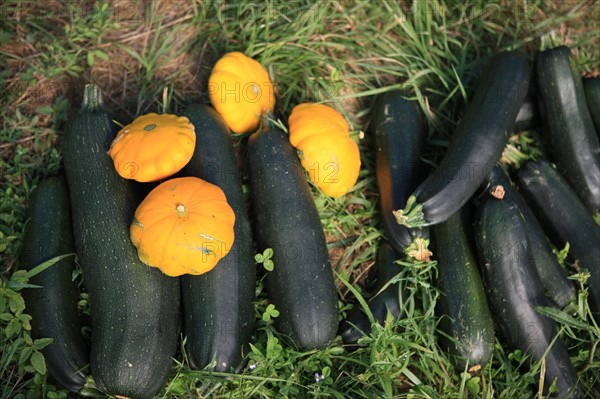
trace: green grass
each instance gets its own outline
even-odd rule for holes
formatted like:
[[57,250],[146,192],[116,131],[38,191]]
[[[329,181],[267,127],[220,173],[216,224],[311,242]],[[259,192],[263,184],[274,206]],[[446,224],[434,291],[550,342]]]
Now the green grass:
[[[600,63],[600,7],[597,3],[568,1],[560,7],[548,1],[403,1],[320,1],[293,0],[292,5],[276,2],[196,2],[134,1],[118,8],[113,3],[88,7],[86,2],[71,2],[40,11],[33,2],[3,2],[0,25],[0,121],[0,326],[0,397],[66,397],[66,393],[52,385],[35,353],[43,343],[32,342],[28,332],[28,320],[19,291],[24,277],[16,273],[29,195],[40,180],[61,170],[60,136],[70,109],[78,107],[85,82],[99,83],[109,108],[123,124],[142,113],[167,109],[174,113],[190,102],[207,101],[206,82],[213,64],[225,51],[241,51],[259,60],[266,67],[276,85],[277,103],[275,116],[285,123],[294,105],[304,101],[325,101],[341,111],[356,131],[365,131],[375,94],[397,88],[419,101],[430,122],[429,146],[424,158],[435,164],[445,147],[482,67],[489,55],[505,49],[522,49],[532,56],[547,34],[577,50],[581,73],[597,73]],[[256,328],[247,367],[238,375],[189,370],[183,346],[173,363],[173,377],[160,397],[266,397],[531,398],[539,392],[534,376],[540,365],[528,371],[523,354],[510,351],[501,340],[497,341],[492,362],[474,375],[455,369],[437,343],[435,305],[439,294],[432,284],[436,264],[406,264],[399,279],[410,294],[403,301],[406,317],[376,328],[353,352],[336,341],[324,351],[297,352],[283,344],[273,325],[273,313],[266,300],[261,280],[257,285]],[[372,157],[368,136],[360,141],[363,166],[357,186],[345,197],[333,200],[313,190],[327,237],[341,302],[342,317],[361,295],[368,296],[365,284],[381,235]],[[555,314],[588,398],[600,396],[600,359],[596,348],[600,339],[600,329],[579,309],[572,316]],[[515,137],[507,154],[516,163],[542,149],[536,132]],[[90,386],[86,394],[103,397]]]

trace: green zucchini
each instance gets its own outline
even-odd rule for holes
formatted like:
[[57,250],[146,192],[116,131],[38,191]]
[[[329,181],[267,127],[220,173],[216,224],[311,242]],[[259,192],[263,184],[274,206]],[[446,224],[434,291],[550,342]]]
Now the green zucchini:
[[235,240],[229,254],[219,262],[215,268],[209,272],[199,276],[185,275],[180,277],[182,298],[184,334],[186,338],[186,351],[190,365],[194,368],[203,368],[215,360],[214,370],[226,372],[232,369],[240,370],[253,330],[254,315],[253,302],[255,292],[256,276],[253,242],[240,175],[237,169],[235,152],[229,130],[216,110],[207,105],[191,105],[185,109],[182,115],[187,117],[194,126],[197,138],[195,151],[191,160],[180,173],[181,176],[196,176],[216,185],[224,191],[228,202],[235,212]]
[[304,171],[286,133],[273,126],[265,125],[249,137],[247,149],[248,173],[249,177],[257,243],[261,251],[267,248],[273,248],[274,269],[266,275],[266,286],[269,299],[280,313],[276,320],[277,329],[290,339],[293,345],[302,350],[323,348],[335,337],[338,323],[337,295],[330,264],[323,229]]
[[487,193],[480,205],[476,216],[475,231],[475,239],[482,268],[481,273],[492,313],[502,335],[512,350],[519,349],[530,356],[531,363],[545,359],[544,393],[548,392],[549,387],[556,381],[559,397],[579,398],[581,394],[577,375],[571,363],[566,347],[557,335],[557,329],[554,321],[536,311],[537,307],[549,306],[549,299],[545,296],[543,286],[535,268],[532,250],[525,221],[516,203],[509,197],[497,199]]
[[494,326],[474,252],[475,246],[471,229],[472,217],[468,203],[446,221],[434,226],[432,243],[434,244],[438,275],[437,285],[442,293],[436,310],[440,318],[440,327],[443,333],[441,342],[447,349],[456,368],[462,371],[467,367],[471,370],[479,370],[491,359],[495,343]]
[[[388,240],[398,254],[413,252],[415,246],[427,247],[429,234],[427,229],[410,229],[396,222],[393,211],[404,205],[410,195],[418,185],[426,176],[428,169],[426,165],[420,158],[426,143],[427,133],[427,126],[416,102],[404,99],[400,90],[388,92],[380,96],[376,101],[372,109],[372,114],[368,132],[373,138],[375,156],[377,185],[380,193],[379,202],[383,226]],[[414,242],[419,239],[422,243]],[[416,252],[418,259],[420,252]]]
[[545,133],[548,137],[553,156],[558,170],[592,213],[600,212],[600,141],[595,131],[592,119],[588,110],[585,95],[581,78],[576,69],[575,62],[568,47],[560,46],[539,53],[536,62],[537,81],[538,85]]
[[526,202],[513,185],[509,178],[501,167],[498,166],[492,170],[487,180],[489,188],[502,186],[502,195],[507,198],[511,198],[517,206],[524,218],[532,248],[536,270],[545,289],[546,295],[560,308],[564,308],[567,304],[576,300],[577,296],[577,292],[575,286],[572,281],[568,279],[568,275],[565,269],[561,266],[553,252],[548,240],[544,232],[537,219]]
[[[390,284],[390,281],[401,272],[401,266],[395,263],[400,258],[390,244],[383,240],[377,252],[377,258],[375,266],[376,279],[376,283],[371,290],[368,305],[374,319],[378,324],[383,325],[389,313],[396,320],[400,319],[403,315],[403,311],[400,305],[403,295],[408,295],[402,288],[400,283]],[[342,340],[346,344],[356,344],[359,338],[371,332],[371,323],[368,317],[360,306],[357,305],[350,310],[345,320],[341,322],[338,331],[341,336]]]
[[[73,256],[60,260],[47,269],[30,279],[29,283],[41,287],[22,290],[27,312],[31,317],[32,339],[52,338],[53,342],[42,350],[50,374],[61,386],[72,392],[79,392],[85,383],[85,371],[89,362],[89,348],[81,332],[81,327],[77,307],[79,292],[76,285],[71,279],[75,264]],[[42,181],[32,193],[29,209],[29,220],[24,234],[19,266],[25,270],[30,270],[40,264],[57,256],[75,253],[71,219],[68,188],[65,179],[61,177],[51,177]]]
[[537,95],[534,82],[530,82],[529,89],[515,120],[513,128],[513,132],[517,133],[520,132],[533,129],[539,126],[540,122],[539,109],[537,98]]
[[136,183],[119,177],[107,152],[117,130],[103,106],[100,90],[90,83],[85,89],[81,110],[69,119],[62,143],[62,150],[70,193],[75,243],[89,296],[92,321],[91,372],[97,386],[106,393],[137,398],[150,398],[162,389],[172,368],[172,357],[175,353],[178,335],[179,305],[179,280],[162,274],[159,269],[146,266],[139,260],[136,249],[130,240],[129,229],[136,207],[143,194]]
[[568,242],[570,246],[568,257],[581,268],[585,268],[592,274],[588,281],[591,307],[594,311],[600,313],[600,228],[595,222],[581,201],[566,182],[554,168],[546,161],[528,161],[518,170],[516,175],[519,188],[525,199],[530,205],[532,210],[548,236],[557,247],[562,248]]
[[421,183],[409,198],[404,208],[395,212],[397,222],[408,227],[419,227],[436,224],[446,220],[466,203],[483,182],[487,173],[500,158],[512,131],[516,117],[526,95],[530,80],[530,67],[524,55],[518,52],[502,52],[491,58],[482,74],[464,115],[457,127],[446,153],[438,167],[426,180]]
[[597,134],[600,138],[600,77],[584,78],[583,83],[584,91],[589,112],[593,122]]

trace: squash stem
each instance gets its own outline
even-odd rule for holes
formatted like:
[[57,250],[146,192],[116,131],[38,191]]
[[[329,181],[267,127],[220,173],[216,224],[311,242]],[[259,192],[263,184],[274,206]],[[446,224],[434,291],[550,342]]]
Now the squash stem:
[[90,83],[85,86],[83,99],[81,107],[82,111],[96,111],[102,109],[104,105],[100,88],[96,84]]
[[182,204],[177,204],[176,209],[179,217],[183,217],[187,216],[187,212],[186,207]]
[[430,240],[422,237],[415,237],[410,245],[404,249],[405,254],[410,258],[417,261],[421,261],[430,262],[433,255],[432,251],[428,247]]
[[395,217],[398,224],[403,225],[409,228],[413,228],[426,226],[428,224],[425,218],[423,211],[423,205],[418,203],[417,203],[415,195],[411,195],[408,200],[406,205],[404,209],[393,211]]
[[261,121],[261,125],[259,130],[267,130],[271,128],[272,127],[276,127],[280,129],[286,133],[287,135],[288,131],[286,127],[280,120],[276,119],[275,115],[271,112],[266,112],[268,113],[263,113],[263,115]]
[[543,51],[551,49],[562,45],[562,43],[560,39],[559,39],[554,31],[551,31],[541,37],[540,42],[539,51]]

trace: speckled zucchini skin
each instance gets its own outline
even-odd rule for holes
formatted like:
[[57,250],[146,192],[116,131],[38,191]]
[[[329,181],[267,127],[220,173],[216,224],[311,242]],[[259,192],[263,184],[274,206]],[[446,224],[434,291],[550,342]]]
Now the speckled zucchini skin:
[[527,228],[537,272],[544,287],[547,296],[553,300],[554,304],[561,308],[565,306],[570,302],[575,301],[577,297],[577,292],[573,281],[569,280],[567,272],[559,263],[557,258],[553,252],[547,237],[536,217],[522,196],[513,185],[510,179],[501,167],[494,168],[488,177],[487,181],[488,189],[498,185],[502,186],[504,197],[512,199],[519,209],[525,221]]
[[544,134],[548,137],[553,157],[561,174],[592,213],[600,212],[600,141],[595,131],[592,118],[588,109],[582,81],[568,47],[560,46],[539,53],[536,60],[536,73],[544,127]]
[[577,263],[580,267],[585,268],[592,274],[588,280],[591,307],[596,313],[600,313],[600,229],[582,202],[558,172],[546,161],[539,160],[526,163],[518,170],[516,176],[519,188],[547,235],[557,247],[563,248],[567,242],[570,244],[569,255],[570,260]]
[[445,221],[465,204],[482,184],[488,171],[498,162],[512,132],[517,115],[525,97],[530,82],[531,68],[524,54],[517,52],[501,52],[492,57],[483,71],[465,112],[452,137],[448,148],[438,167],[428,178],[419,185],[412,196],[415,202],[403,210],[403,216],[408,217],[407,226],[412,227],[432,225]]
[[479,258],[482,266],[481,273],[492,313],[502,335],[512,350],[519,349],[530,355],[533,362],[545,358],[544,390],[546,393],[555,379],[560,397],[579,398],[581,393],[577,383],[578,377],[571,363],[566,347],[558,337],[554,343],[557,331],[554,321],[536,311],[536,306],[550,306],[541,281],[536,271],[531,244],[524,219],[518,207],[511,198],[496,199],[487,193],[478,209],[475,225],[475,237]]
[[[76,285],[72,280],[72,274],[75,267],[75,257],[71,256],[60,260],[44,271],[30,279],[29,283],[42,287],[22,290],[26,305],[26,313],[31,316],[32,338],[52,338],[53,342],[42,350],[49,373],[63,387],[76,394],[83,387],[89,359],[89,348],[81,332],[81,325],[78,315],[77,304],[79,300],[79,292]],[[71,215],[68,186],[64,177],[50,177],[42,181],[32,193],[28,213],[29,220],[24,234],[20,260],[20,269],[29,270],[57,256],[75,253],[74,237],[72,232]]]
[[600,138],[600,77],[589,78],[583,79],[583,83],[584,89],[588,110],[592,119],[597,134]]
[[426,239],[430,238],[428,228],[410,229],[397,223],[392,211],[402,207],[415,189],[426,177],[429,169],[425,163],[420,158],[425,147],[427,136],[427,125],[416,101],[411,101],[404,98],[400,90],[385,93],[378,97],[372,108],[372,115],[368,130],[368,135],[372,136],[378,189],[380,194],[379,200],[382,223],[388,241],[397,253],[402,254],[413,242],[416,237]]
[[259,251],[269,248],[273,249],[274,270],[268,273],[266,278],[268,297],[281,314],[275,319],[278,330],[290,340],[291,344],[302,350],[326,347],[336,335],[339,315],[336,290],[329,260],[323,228],[303,169],[298,158],[285,133],[276,127],[264,126],[259,131],[250,136],[247,149],[248,172],[251,188],[251,199]]
[[186,351],[191,366],[200,370],[215,360],[214,370],[226,372],[240,369],[253,331],[254,317],[253,301],[255,296],[256,272],[252,234],[245,201],[240,174],[237,169],[236,160],[231,134],[218,112],[208,105],[196,104],[186,108],[182,115],[187,117],[194,126],[197,138],[195,151],[192,158],[179,174],[181,176],[193,176],[201,178],[220,187],[224,192],[228,202],[234,211],[236,218],[234,227],[235,239],[229,254],[218,262],[217,266],[209,272],[198,276],[184,275],[180,277],[182,297],[184,334],[187,338]]
[[441,339],[452,356],[453,363],[458,370],[464,370],[465,366],[476,369],[485,365],[491,358],[494,349],[495,339],[493,322],[476,259],[473,235],[471,227],[473,217],[468,203],[445,222],[435,225],[433,229],[434,259],[437,259],[438,280],[437,284],[442,294],[439,301],[438,313],[441,317],[440,328],[453,339]]
[[70,193],[75,244],[89,297],[92,320],[91,371],[97,387],[109,394],[145,399],[153,397],[163,388],[171,371],[179,332],[179,280],[165,275],[157,268],[148,267],[139,260],[136,249],[129,238],[129,229],[136,208],[144,194],[139,185],[131,180],[122,179],[117,173],[107,151],[118,129],[102,106],[100,90],[94,85],[87,85],[81,110],[70,118],[62,143],[62,150]]

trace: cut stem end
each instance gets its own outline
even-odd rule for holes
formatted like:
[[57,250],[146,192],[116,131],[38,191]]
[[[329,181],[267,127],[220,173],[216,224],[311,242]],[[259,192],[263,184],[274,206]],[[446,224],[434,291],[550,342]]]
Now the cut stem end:
[[431,262],[432,252],[428,247],[430,240],[425,238],[419,237],[415,237],[411,245],[405,249],[405,254],[412,259],[419,261]]
[[408,228],[413,228],[426,226],[428,224],[425,218],[423,211],[423,205],[416,202],[416,197],[413,195],[411,195],[408,200],[406,205],[404,209],[393,211],[393,214],[396,219],[397,223],[404,226]]

